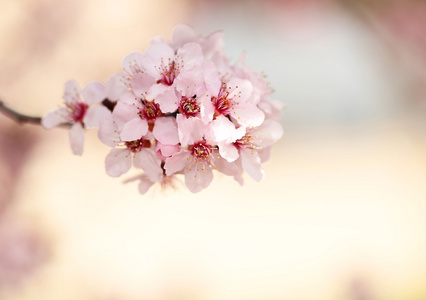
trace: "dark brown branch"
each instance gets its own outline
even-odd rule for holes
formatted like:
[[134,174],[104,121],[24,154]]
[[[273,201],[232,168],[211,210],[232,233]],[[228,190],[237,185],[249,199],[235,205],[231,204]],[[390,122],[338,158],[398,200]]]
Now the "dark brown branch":
[[21,124],[29,123],[32,124],[37,125],[41,125],[41,117],[34,117],[25,115],[17,112],[10,108],[8,108],[0,99],[0,112],[1,112],[8,117],[17,122]]
[[116,101],[112,101],[106,98],[102,101],[102,105],[103,105],[112,112],[114,110],[115,106],[117,103]]

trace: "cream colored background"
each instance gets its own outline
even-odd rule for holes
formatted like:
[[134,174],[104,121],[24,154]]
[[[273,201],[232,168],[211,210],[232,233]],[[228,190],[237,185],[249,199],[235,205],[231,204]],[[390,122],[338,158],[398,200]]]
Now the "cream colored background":
[[[153,35],[169,38],[173,27],[180,22],[190,23],[204,34],[224,28],[227,53],[235,60],[243,49],[247,51],[248,61],[257,71],[265,71],[276,91],[275,97],[289,105],[283,116],[286,135],[273,149],[271,161],[265,164],[266,178],[259,184],[247,177],[243,187],[223,176],[218,176],[209,188],[198,194],[191,194],[182,186],[176,191],[163,192],[155,189],[145,196],[139,195],[135,184],[122,185],[123,180],[107,177],[103,165],[108,149],[96,139],[96,132],[88,132],[83,158],[71,155],[66,131],[60,128],[48,131],[27,125],[40,139],[18,183],[14,213],[44,233],[51,249],[50,261],[20,288],[0,293],[4,300],[25,299],[230,299],[360,299],[423,299],[426,295],[426,184],[426,136],[422,100],[406,93],[411,79],[407,70],[396,64],[386,48],[365,26],[341,10],[331,6],[296,13],[310,21],[298,23],[282,7],[255,11],[256,6],[212,5],[208,2],[172,1],[77,1],[0,1],[0,41],[0,98],[24,114],[42,115],[60,105],[64,82],[73,78],[83,85],[93,80],[104,82],[111,74],[120,70],[122,57],[133,50],[144,51]],[[368,297],[355,296],[354,285],[360,285]],[[0,115],[1,127],[14,125]]]

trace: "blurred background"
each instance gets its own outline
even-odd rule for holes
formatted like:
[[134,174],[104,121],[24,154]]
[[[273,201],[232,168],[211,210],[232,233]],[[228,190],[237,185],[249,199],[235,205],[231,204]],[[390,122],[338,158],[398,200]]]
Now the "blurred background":
[[0,299],[159,300],[279,300],[398,300],[426,300],[426,1],[414,0],[236,0],[232,1],[210,0],[101,0],[26,0],[14,1],[0,0],[0,99],[21,113],[41,117],[62,103],[63,83],[74,78],[83,86],[93,80],[104,82],[111,74],[121,71],[121,59],[132,50],[144,51],[153,37],[162,36],[169,40],[175,24],[187,23],[204,36],[219,29],[224,30],[225,50],[234,63],[242,51],[247,51],[247,64],[257,71],[265,73],[275,92],[272,97],[288,105],[281,118],[286,134],[273,149],[271,160],[265,164],[266,178],[258,184],[246,177],[246,185],[241,187],[229,178],[217,176],[209,188],[198,194],[191,194],[181,185],[175,192],[154,189],[143,197],[138,193],[136,183],[123,185],[122,180],[108,177],[104,171],[104,160],[109,150],[98,141],[95,132],[87,132],[84,156],[72,156],[67,133],[63,128],[47,131],[33,125],[19,125],[0,114]]

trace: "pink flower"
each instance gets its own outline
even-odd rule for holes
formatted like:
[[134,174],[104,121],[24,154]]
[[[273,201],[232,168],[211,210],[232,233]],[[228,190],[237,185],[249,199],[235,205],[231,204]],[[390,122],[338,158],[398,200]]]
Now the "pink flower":
[[202,63],[203,59],[202,49],[197,43],[189,43],[180,48],[175,52],[171,46],[163,42],[159,42],[157,43],[152,43],[145,53],[142,63],[144,70],[155,79],[155,84],[151,87],[146,96],[148,99],[152,99],[170,89],[183,70],[192,68]]
[[165,165],[166,175],[168,176],[181,171],[185,174],[185,183],[191,192],[196,193],[207,187],[213,179],[213,174],[212,169],[215,168],[215,160],[220,158],[217,150],[204,140],[201,140],[188,147],[188,149],[183,149],[169,158],[166,159]]
[[262,153],[263,149],[267,148],[281,138],[283,131],[282,127],[278,122],[271,120],[266,120],[261,126],[254,128],[246,128],[244,132],[238,130],[234,136],[226,141],[219,142],[219,151],[220,155],[229,161],[233,161],[238,158],[237,164],[255,180],[260,181],[264,176],[264,172],[261,166],[262,160],[262,155],[268,153]]
[[69,135],[72,152],[77,155],[82,155],[83,151],[84,137],[84,127],[97,127],[102,119],[109,115],[110,111],[106,107],[99,105],[105,98],[105,88],[101,83],[95,82],[90,83],[84,88],[81,91],[75,81],[68,81],[65,85],[65,94],[64,92],[65,107],[62,107],[46,115],[42,120],[43,128],[50,129],[64,123],[71,123],[71,127],[69,131]]
[[227,71],[228,75],[221,78],[217,69],[217,65],[210,63],[204,63],[203,73],[206,84],[209,90],[211,101],[214,108],[214,117],[221,115],[229,117],[236,121],[240,125],[245,127],[252,126],[258,126],[264,121],[264,113],[256,106],[261,98],[253,97],[253,87],[252,82],[246,79],[242,79],[235,76]]
[[116,123],[112,117],[103,120],[100,125],[98,136],[103,143],[113,148],[107,156],[105,160],[105,166],[107,174],[113,177],[118,177],[130,170],[132,164],[137,168],[143,169],[152,182],[157,182],[162,181],[163,171],[161,167],[161,159],[158,158],[151,146],[152,135],[148,134],[131,141],[122,141],[120,138],[120,132]]
[[[183,173],[185,176],[185,183],[191,192],[198,192],[207,187],[213,179],[213,168],[229,176],[240,177],[240,170],[230,163],[220,157],[217,145],[213,144],[211,140],[211,128],[207,125],[203,125],[200,122],[199,126],[188,128],[189,134],[193,139],[190,139],[188,147],[182,148],[179,152],[175,153],[170,157],[166,158],[164,167],[166,175],[169,176],[176,173]],[[195,140],[195,138],[200,138],[199,140]],[[191,119],[198,120],[197,118],[193,118]]]
[[257,107],[256,103],[251,101],[252,85],[250,81],[237,78],[232,78],[227,82],[223,82],[218,90],[212,93],[212,102],[215,108],[215,116],[220,115],[229,116],[239,124],[246,127],[251,126],[259,126],[264,120],[264,113]]
[[[282,136],[282,128],[279,122],[282,105],[269,99],[272,91],[263,76],[253,71],[245,63],[243,54],[237,65],[231,65],[223,50],[222,32],[216,32],[206,37],[197,34],[188,25],[178,25],[173,32],[171,43],[159,38],[152,40],[149,47],[144,53],[132,52],[123,59],[122,65],[123,71],[112,76],[107,80],[105,88],[100,83],[90,83],[81,92],[75,82],[67,82],[65,96],[66,106],[50,114],[43,119],[43,124],[47,129],[63,123],[73,123],[70,133],[71,144],[74,153],[81,154],[84,139],[83,127],[99,126],[98,137],[103,143],[112,148],[104,161],[107,175],[118,177],[135,167],[143,170],[143,174],[126,181],[139,181],[139,190],[143,195],[155,184],[167,187],[177,176],[185,175],[185,183],[191,192],[199,192],[208,186],[213,178],[215,169],[243,184],[243,170],[258,182],[264,175],[261,164],[269,158],[271,145]],[[110,100],[103,102],[111,111],[98,104],[104,99]]]

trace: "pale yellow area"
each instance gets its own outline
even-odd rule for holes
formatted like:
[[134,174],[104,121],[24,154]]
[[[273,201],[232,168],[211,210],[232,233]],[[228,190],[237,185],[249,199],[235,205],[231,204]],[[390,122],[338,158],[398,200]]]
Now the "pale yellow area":
[[[66,129],[54,129],[48,132],[40,128],[32,129],[41,137],[18,185],[16,214],[39,223],[50,243],[51,252],[50,261],[19,289],[2,294],[2,300],[106,300],[111,299],[184,300],[283,300],[357,300],[351,287],[356,283],[362,284],[372,300],[424,299],[426,295],[426,133],[421,112],[408,111],[359,126],[312,126],[299,131],[297,122],[286,128],[284,138],[273,148],[271,160],[265,164],[266,179],[258,183],[247,177],[242,187],[230,178],[218,175],[208,189],[193,195],[181,183],[177,190],[161,191],[155,186],[145,197],[138,193],[136,183],[122,184],[123,178],[109,178],[104,171],[104,160],[109,150],[96,137],[96,131],[87,132],[84,156],[78,157],[71,155]],[[64,81],[73,78],[83,85],[92,80],[104,82],[110,74],[120,71],[122,57],[133,50],[144,50],[153,36],[160,35],[169,39],[174,24],[188,20],[189,3],[182,1],[45,1],[0,1],[0,9],[6,17],[0,19],[0,36],[5,43],[0,49],[0,76],[1,98],[26,114],[41,115],[61,104]],[[51,26],[57,26],[58,36],[43,35],[35,28],[42,20],[29,18],[42,5],[41,16],[52,18]],[[31,48],[38,39],[44,39],[37,51]],[[284,118],[293,114],[290,106],[284,113]],[[51,17],[56,8],[59,16]],[[38,35],[30,44],[29,38]]]

